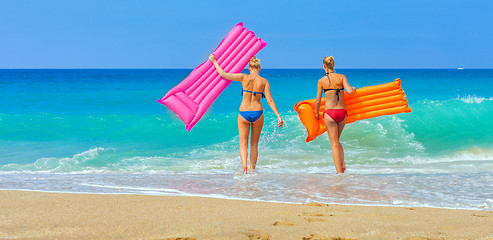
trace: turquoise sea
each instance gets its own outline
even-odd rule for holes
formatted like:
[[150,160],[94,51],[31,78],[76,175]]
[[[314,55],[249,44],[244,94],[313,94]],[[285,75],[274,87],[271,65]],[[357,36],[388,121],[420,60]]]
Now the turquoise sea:
[[345,74],[352,86],[361,87],[386,83],[400,77],[412,112],[360,121],[346,125],[341,140],[345,150],[347,169],[346,174],[335,175],[328,135],[323,135],[309,143],[305,143],[306,131],[292,108],[298,101],[315,98],[317,81],[325,73],[320,69],[263,69],[260,74],[270,81],[274,99],[285,122],[283,130],[276,129],[276,117],[263,99],[265,123],[261,137],[258,169],[255,174],[242,175],[237,134],[237,120],[241,89],[240,83],[232,83],[220,96],[191,132],[186,131],[183,123],[168,109],[156,101],[188,75],[192,69],[138,70],[126,69],[76,70],[0,70],[0,189],[10,189],[61,192],[198,196],[280,202],[303,203],[313,201],[325,203],[475,209],[493,210],[493,70],[419,69],[338,69],[338,73]]

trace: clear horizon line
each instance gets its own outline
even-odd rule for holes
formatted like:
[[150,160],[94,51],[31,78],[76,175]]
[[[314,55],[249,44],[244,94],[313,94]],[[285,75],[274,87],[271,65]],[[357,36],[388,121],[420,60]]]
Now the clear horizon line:
[[[192,70],[196,68],[0,68],[0,70]],[[335,69],[344,70],[455,70],[459,70],[458,68],[409,68],[404,68],[339,68]],[[316,70],[322,68],[261,68],[264,70]],[[493,69],[493,68],[462,68],[461,70],[489,70]]]

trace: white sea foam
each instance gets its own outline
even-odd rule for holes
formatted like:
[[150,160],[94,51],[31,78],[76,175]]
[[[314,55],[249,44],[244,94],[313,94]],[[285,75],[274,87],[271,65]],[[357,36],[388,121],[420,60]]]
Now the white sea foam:
[[148,192],[152,192],[166,194],[185,194],[184,192],[173,189],[161,188],[141,187],[120,186],[106,185],[92,184],[88,184],[82,183],[81,186],[86,186],[100,188],[114,189],[123,190],[134,190]]
[[486,199],[484,203],[485,204],[483,204],[478,207],[489,210],[493,209],[493,199]]
[[166,195],[193,196],[278,202],[303,203],[313,201],[331,204],[426,207],[460,208],[471,209],[491,209],[493,202],[491,195],[487,190],[492,179],[491,174],[474,174],[444,175],[440,174],[400,175],[365,175],[350,173],[341,175],[313,173],[270,173],[262,171],[252,174],[244,175],[238,172],[226,174],[137,174],[42,174],[0,174],[1,189],[32,190],[54,192],[66,192],[120,194]]
[[371,160],[373,162],[372,166],[365,164],[351,163],[351,160],[347,160],[348,169],[352,172],[364,174],[397,174],[436,173],[452,174],[463,173],[472,173],[493,172],[493,149],[485,149],[475,148],[457,152],[448,155],[439,157],[425,156],[408,156],[396,158],[375,158]]
[[415,135],[412,131],[410,133],[405,130],[407,126],[404,121],[397,116],[393,115],[389,117],[392,119],[391,123],[393,124],[395,128],[399,130],[403,138],[403,142],[404,142],[419,152],[424,152],[425,148],[422,143],[419,142],[415,140]]
[[480,97],[474,96],[467,96],[463,97],[458,97],[457,99],[469,104],[474,103],[478,104],[483,102],[484,101],[492,101],[493,99],[493,97],[489,98]]
[[82,162],[93,159],[98,156],[101,152],[110,151],[116,151],[114,150],[116,149],[112,148],[94,147],[84,152],[76,154],[71,158],[74,159],[80,162]]

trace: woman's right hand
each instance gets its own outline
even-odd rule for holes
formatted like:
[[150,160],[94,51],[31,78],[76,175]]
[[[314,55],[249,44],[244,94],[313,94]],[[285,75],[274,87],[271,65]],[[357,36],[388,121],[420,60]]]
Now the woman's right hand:
[[319,112],[316,112],[315,115],[315,117],[318,121],[319,119]]
[[213,54],[212,53],[209,57],[209,59],[213,62],[217,61],[216,60]]

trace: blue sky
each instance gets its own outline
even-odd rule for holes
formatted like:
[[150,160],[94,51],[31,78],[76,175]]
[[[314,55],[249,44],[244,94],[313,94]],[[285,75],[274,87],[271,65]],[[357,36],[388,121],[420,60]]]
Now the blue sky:
[[269,44],[258,55],[264,68],[320,68],[323,56],[334,55],[338,68],[454,68],[460,65],[466,68],[493,68],[493,1],[418,0],[410,1],[391,0],[375,1],[328,0],[322,1],[92,1],[16,1],[0,0],[0,68],[194,68],[205,60],[235,24],[241,22]]

